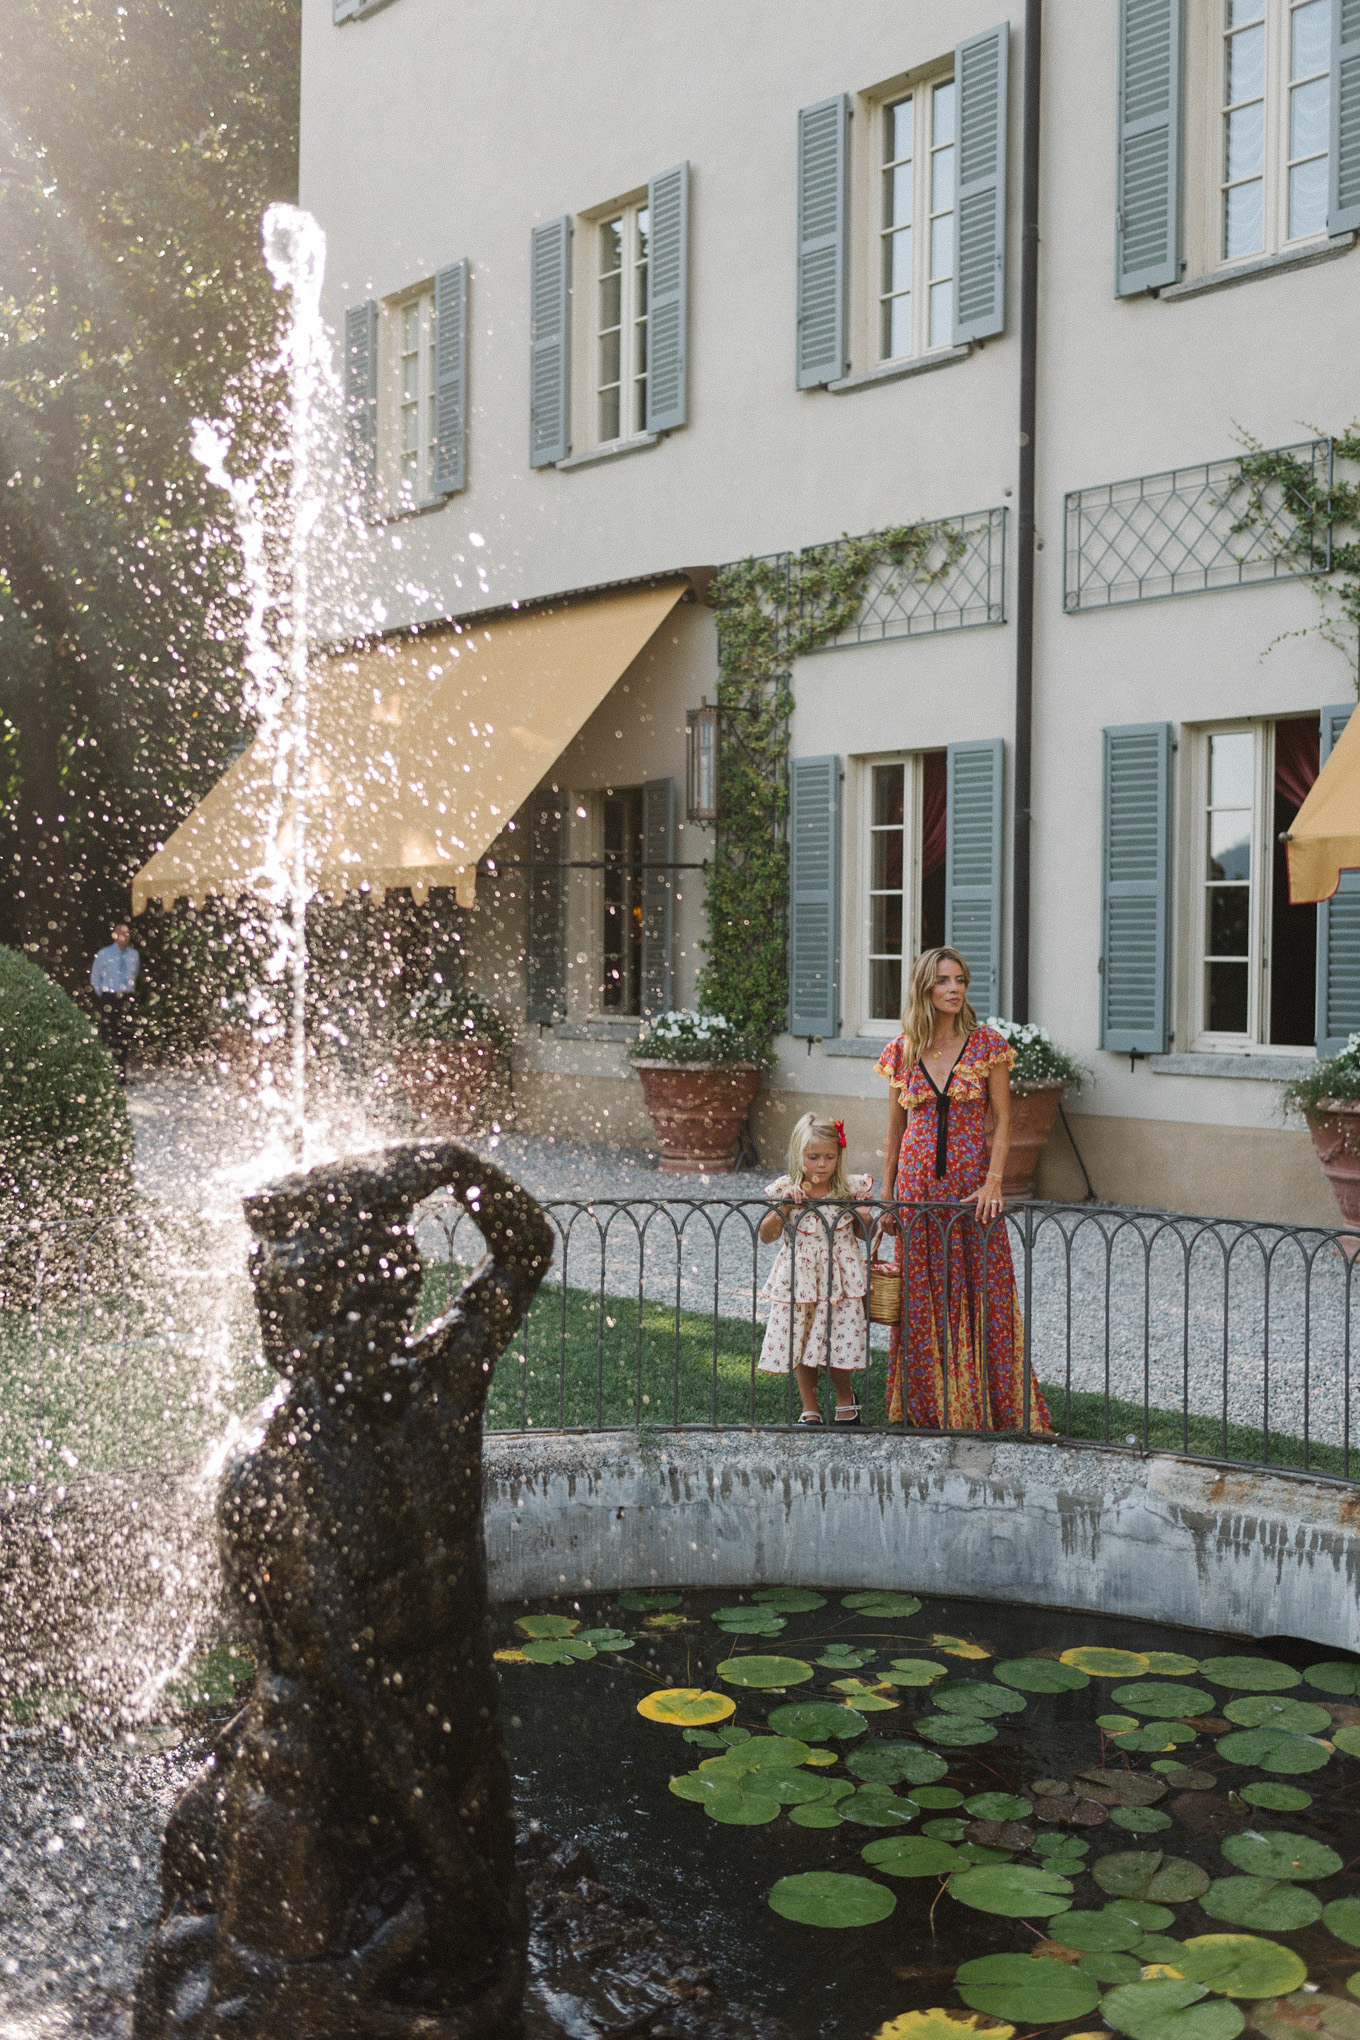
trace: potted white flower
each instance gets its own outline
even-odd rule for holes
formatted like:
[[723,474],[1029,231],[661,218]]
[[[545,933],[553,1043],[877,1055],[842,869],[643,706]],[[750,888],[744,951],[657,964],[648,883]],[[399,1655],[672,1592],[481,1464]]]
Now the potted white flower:
[[1065,1089],[1079,1089],[1089,1073],[1053,1042],[1047,1030],[1033,1023],[1019,1023],[994,1016],[987,1021],[1017,1053],[1011,1073],[1012,1118],[1010,1147],[1003,1173],[1003,1195],[1011,1200],[1031,1197],[1039,1157],[1053,1129]]
[[391,1014],[391,1064],[407,1096],[416,1130],[463,1136],[508,1125],[511,1113],[510,1030],[501,1012],[473,993],[457,996],[446,987],[436,986],[423,991]]
[[1352,1033],[1341,1053],[1318,1061],[1307,1073],[1283,1086],[1283,1105],[1301,1112],[1307,1123],[1316,1154],[1336,1198],[1343,1220],[1350,1223],[1360,1220],[1360,1033]]
[[640,1037],[632,1058],[658,1138],[662,1171],[675,1174],[724,1173],[733,1170],[738,1138],[762,1071],[771,1058],[768,1044],[755,1044],[722,1015],[680,1009],[660,1013]]

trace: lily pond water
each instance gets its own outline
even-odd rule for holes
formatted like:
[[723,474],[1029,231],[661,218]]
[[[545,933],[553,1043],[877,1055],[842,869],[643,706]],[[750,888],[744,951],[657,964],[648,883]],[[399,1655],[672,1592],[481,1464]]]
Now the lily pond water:
[[772,1588],[742,1592],[636,1592],[525,1604],[497,1611],[502,1703],[523,1818],[586,1842],[604,1881],[645,1901],[669,1930],[703,1952],[727,1992],[783,2020],[801,2040],[965,2040],[966,2035],[1126,2035],[1128,2040],[1232,2040],[1244,2030],[1275,2040],[1360,2040],[1360,1660],[1294,1641],[1265,1645],[1140,1623],[895,1593]]

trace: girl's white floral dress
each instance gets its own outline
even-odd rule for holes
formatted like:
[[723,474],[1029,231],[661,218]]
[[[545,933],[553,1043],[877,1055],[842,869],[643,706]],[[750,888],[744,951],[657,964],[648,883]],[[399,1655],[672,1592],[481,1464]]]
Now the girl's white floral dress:
[[[866,1363],[867,1246],[848,1208],[836,1216],[833,1233],[831,1211],[824,1205],[792,1212],[775,1261],[759,1296],[769,1315],[758,1369],[786,1375],[790,1363],[864,1370]],[[768,1186],[765,1194],[775,1204],[791,1196],[794,1185],[786,1174]],[[862,1199],[872,1194],[872,1175],[849,1176],[850,1197]]]

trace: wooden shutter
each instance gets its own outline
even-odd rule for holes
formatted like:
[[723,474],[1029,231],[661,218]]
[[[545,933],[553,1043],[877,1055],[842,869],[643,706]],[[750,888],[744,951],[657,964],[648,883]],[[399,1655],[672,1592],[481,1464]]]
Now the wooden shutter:
[[529,1020],[547,1024],[563,1016],[566,1010],[565,931],[565,859],[567,795],[547,789],[531,797],[528,836],[531,864],[527,894],[526,963],[527,994],[526,1013]]
[[689,227],[689,166],[686,161],[653,178],[648,185],[649,237],[647,284],[647,346],[646,431],[659,432],[682,428],[687,422],[688,231]]
[[435,434],[434,493],[451,494],[466,486],[467,317],[469,264],[465,258],[435,272]]
[[352,477],[366,512],[371,510],[376,485],[377,363],[377,301],[370,299],[345,311],[345,382],[347,443]]
[[956,222],[956,278],[953,338],[956,344],[1002,333],[1005,325],[1006,180],[1009,25],[1004,23],[955,47],[958,150],[958,188]]
[[1167,723],[1109,727],[1104,732],[1100,1046],[1112,1050],[1162,1054],[1169,1045],[1171,878],[1170,842],[1172,729]]
[[947,748],[945,942],[963,954],[971,974],[970,1001],[981,1019],[1000,1013],[1001,971],[1003,740],[954,744]]
[[1332,0],[1332,58],[1331,69],[1328,233],[1335,235],[1360,229],[1360,0]]
[[672,971],[674,940],[675,875],[672,868],[675,854],[676,792],[674,779],[646,782],[642,790],[643,861],[641,955],[642,1011],[647,1018],[670,1009],[672,1002]]
[[839,378],[847,372],[848,136],[850,113],[848,94],[841,94],[800,110],[798,118],[797,329],[797,388],[815,387]]
[[1183,31],[1182,0],[1120,0],[1116,249],[1116,295],[1128,295],[1177,282],[1180,272],[1180,111]]
[[544,467],[566,458],[569,452],[570,261],[571,219],[565,215],[533,229],[531,245],[531,467]]
[[[1360,1031],[1360,870],[1342,870],[1335,895],[1317,906],[1317,958],[1316,1041],[1319,1054],[1331,1056],[1344,1049],[1352,1032]],[[1320,762],[1325,762],[1354,710],[1354,701],[1321,710]]]
[[838,944],[841,764],[838,755],[793,759],[790,768],[790,1033],[805,1038],[835,1037],[839,1027]]

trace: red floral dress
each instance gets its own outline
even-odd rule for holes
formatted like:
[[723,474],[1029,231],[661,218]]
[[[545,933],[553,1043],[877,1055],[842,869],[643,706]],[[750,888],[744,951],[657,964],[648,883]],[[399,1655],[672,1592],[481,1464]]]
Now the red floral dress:
[[[1024,1333],[1006,1224],[998,1219],[983,1227],[972,1214],[971,1200],[985,1178],[989,1156],[986,1135],[989,1072],[998,1065],[1014,1066],[1015,1052],[998,1032],[982,1024],[971,1034],[942,1092],[937,1090],[919,1063],[906,1064],[902,1036],[890,1043],[877,1065],[908,1113],[893,1192],[901,1203],[957,1207],[904,1213],[894,1249],[896,1269],[903,1271],[903,1234],[907,1234],[903,1322],[891,1331],[886,1403],[891,1422],[903,1418],[902,1374],[905,1357],[907,1422],[924,1429],[1012,1430],[1024,1427]],[[1048,1431],[1051,1415],[1032,1375],[1029,1387],[1029,1430]]]

